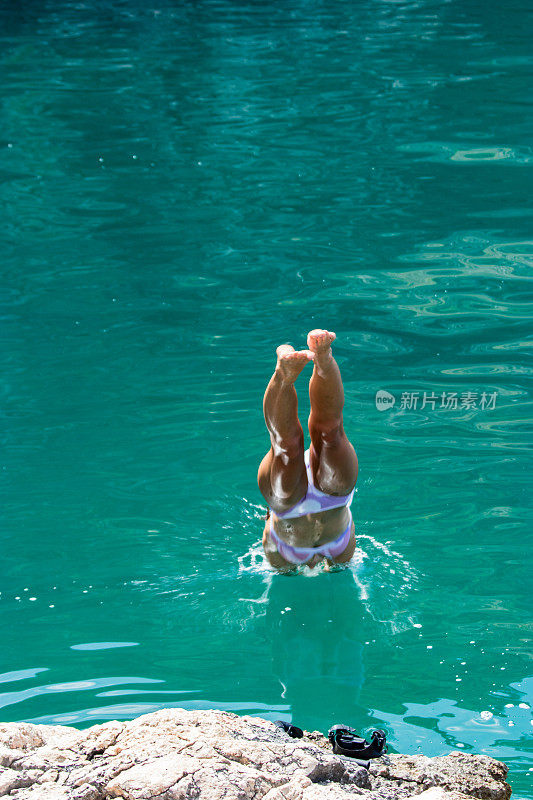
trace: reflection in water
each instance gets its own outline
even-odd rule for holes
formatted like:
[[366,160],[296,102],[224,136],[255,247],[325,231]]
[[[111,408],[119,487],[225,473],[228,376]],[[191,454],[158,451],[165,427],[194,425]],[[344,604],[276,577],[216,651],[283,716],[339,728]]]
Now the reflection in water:
[[267,627],[272,645],[272,670],[282,686],[282,697],[290,706],[293,723],[304,728],[312,716],[313,725],[325,732],[333,723],[344,722],[351,724],[360,716],[359,696],[363,678],[362,639],[362,619],[365,611],[351,570],[328,573],[319,568],[314,574],[288,577],[275,575],[269,587],[266,615]]

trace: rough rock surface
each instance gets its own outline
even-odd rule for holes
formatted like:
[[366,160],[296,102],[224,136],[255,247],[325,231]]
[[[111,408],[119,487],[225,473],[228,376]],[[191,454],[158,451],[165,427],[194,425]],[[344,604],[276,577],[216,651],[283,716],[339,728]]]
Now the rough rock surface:
[[438,758],[397,755],[384,756],[371,762],[370,773],[350,760],[333,754],[326,739],[316,731],[299,740],[291,739],[271,722],[255,717],[242,717],[224,712],[169,709],[142,716],[129,722],[110,722],[81,731],[68,727],[14,723],[0,724],[0,795],[21,800],[109,800],[117,797],[132,800],[340,800],[361,796],[361,800],[397,800],[416,796],[422,800],[508,800],[512,791],[505,781],[507,769],[503,764],[485,756],[473,756],[457,752]]

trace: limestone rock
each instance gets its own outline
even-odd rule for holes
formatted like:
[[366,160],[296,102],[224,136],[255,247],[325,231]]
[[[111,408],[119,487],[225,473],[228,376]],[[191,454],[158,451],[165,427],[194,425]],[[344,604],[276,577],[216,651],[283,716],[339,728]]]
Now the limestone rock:
[[4,768],[0,770],[0,796],[8,794],[11,790],[24,785],[24,783],[21,779],[20,773],[15,770],[8,768]]
[[356,796],[366,800],[404,800],[416,796],[426,800],[509,800],[510,788],[505,781],[507,767],[487,757],[455,753],[438,758],[393,755],[374,760],[369,772],[349,759],[335,755],[323,735],[315,731],[296,741],[270,722],[256,717],[243,717],[219,711],[193,711],[166,709],[126,722],[110,722],[82,731],[67,727],[9,723],[0,727],[0,795],[20,800],[156,800],[326,800],[347,800]]
[[346,788],[337,784],[327,784],[325,785],[314,783],[308,778],[304,776],[300,776],[290,780],[289,782],[268,792],[265,796],[263,800],[348,800],[353,797],[357,793],[366,795],[366,798],[370,798],[370,793],[364,793],[362,789],[357,789],[354,787]]
[[420,794],[414,795],[407,800],[414,800],[415,796],[417,800],[470,800],[470,796],[458,791],[453,790],[450,792],[446,791],[441,787],[433,787],[424,791]]
[[[505,765],[487,756],[471,755],[455,750],[446,756],[431,758],[420,755],[411,756],[395,755],[386,756],[379,760],[371,771],[377,776],[404,783],[414,782],[418,788],[442,787],[448,792],[454,791],[485,800],[508,800],[511,794],[510,786],[505,782],[508,770]],[[413,794],[420,793],[413,790]]]

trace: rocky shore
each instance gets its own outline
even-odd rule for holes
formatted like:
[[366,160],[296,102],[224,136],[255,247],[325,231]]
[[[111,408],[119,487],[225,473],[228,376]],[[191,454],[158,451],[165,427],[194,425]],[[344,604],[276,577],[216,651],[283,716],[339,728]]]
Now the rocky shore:
[[357,796],[364,800],[392,800],[415,797],[425,800],[508,800],[512,791],[505,780],[507,772],[505,765],[488,757],[455,752],[437,758],[401,755],[386,755],[372,761],[369,771],[356,765],[348,758],[334,755],[327,740],[319,733],[305,734],[303,739],[292,739],[268,720],[216,711],[191,711],[169,708],[126,722],[113,721],[81,731],[69,727],[12,723],[0,724],[0,795],[21,800],[107,800],[112,797],[133,800],[319,800],[345,800]]

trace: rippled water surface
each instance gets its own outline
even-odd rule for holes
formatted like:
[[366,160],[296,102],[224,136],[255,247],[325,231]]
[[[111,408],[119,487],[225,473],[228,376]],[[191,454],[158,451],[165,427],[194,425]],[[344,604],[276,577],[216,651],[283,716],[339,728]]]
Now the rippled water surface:
[[[131,717],[165,706],[220,709],[284,719],[325,732],[332,723],[385,727],[393,750],[438,755],[457,748],[506,760],[516,797],[532,797],[531,530],[531,391],[528,335],[531,331],[531,16],[525,3],[346,0],[278,2],[24,2],[0,6],[2,269],[2,464],[0,718],[80,725]],[[319,326],[334,330],[346,388],[345,425],[359,453],[360,475],[354,508],[359,548],[352,569],[281,577],[265,569],[259,546],[264,505],[255,484],[256,467],[267,446],[260,402],[280,341],[302,346],[308,329]],[[378,389],[393,395],[395,404],[376,409]],[[302,419],[308,412],[305,376],[299,382]]]

